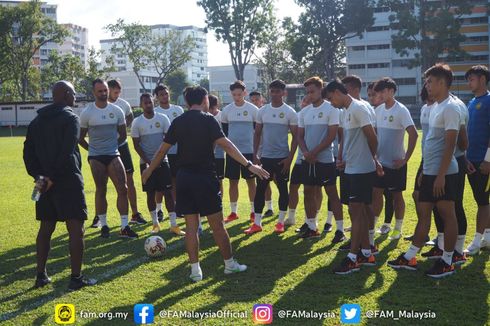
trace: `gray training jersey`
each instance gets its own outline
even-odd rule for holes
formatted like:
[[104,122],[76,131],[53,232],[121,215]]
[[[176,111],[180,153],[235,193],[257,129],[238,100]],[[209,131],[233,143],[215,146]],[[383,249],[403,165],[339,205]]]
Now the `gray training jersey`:
[[[140,145],[147,159],[151,161],[162,143],[165,135],[170,127],[170,122],[167,116],[159,113],[155,113],[152,119],[148,119],[142,114],[133,121],[131,129],[131,137],[140,139]],[[140,159],[140,164],[146,163],[141,157]],[[167,156],[165,156],[164,161],[167,161]]]
[[[458,104],[458,108],[460,112],[460,120],[461,118],[460,125],[460,130],[461,128],[465,128],[468,124],[469,118],[469,112],[467,106],[457,97],[453,95],[451,95],[454,101]],[[456,144],[455,154],[453,155],[457,158],[458,158],[465,154],[465,151],[462,151]]]
[[406,129],[410,126],[414,126],[414,123],[408,110],[404,105],[397,101],[394,104],[391,108],[387,109],[385,103],[378,106],[376,110],[376,122],[378,145],[377,156],[382,166],[393,169],[395,160],[400,160],[405,158],[404,138]]
[[[441,165],[445,144],[445,133],[449,130],[454,130],[458,131],[461,123],[459,110],[457,102],[450,96],[440,103],[437,103],[431,110],[429,121],[429,128],[423,152],[423,175],[438,175],[439,169]],[[448,169],[446,175],[454,174],[458,173],[458,166],[455,157],[453,155]]]
[[[132,114],[132,112],[131,105],[125,100],[120,97],[113,103],[111,103],[119,107],[123,112],[125,117],[127,117]],[[127,142],[127,138],[123,143],[119,144],[120,147],[126,144]]]
[[119,139],[118,127],[125,125],[125,117],[123,111],[117,106],[109,102],[105,108],[100,108],[96,107],[95,103],[91,103],[81,112],[80,119],[80,127],[88,129],[89,143],[89,156],[110,155],[119,155],[118,146],[118,137]]
[[422,158],[424,155],[424,150],[425,142],[427,135],[429,127],[429,118],[431,109],[435,106],[435,103],[431,105],[424,104],[422,108],[421,109],[420,118],[420,122],[422,129],[422,137],[421,141],[422,149]]
[[373,118],[369,108],[360,101],[352,98],[352,102],[344,112],[342,125],[343,129],[343,160],[346,164],[345,169],[345,174],[361,174],[374,172],[376,169],[372,154],[368,144],[367,138],[362,129],[365,126],[373,124]]
[[[220,159],[224,159],[224,150],[218,145],[215,146],[214,154],[215,158]],[[219,111],[214,117],[221,127],[221,111]]]
[[257,114],[259,110],[256,106],[249,102],[246,101],[242,106],[238,106],[234,103],[230,103],[222,110],[221,117],[221,122],[228,124],[228,137],[232,143],[233,142],[240,152],[244,154],[253,154],[253,146],[254,124],[256,121]]
[[289,148],[288,135],[290,126],[296,126],[298,121],[298,117],[295,111],[288,105],[284,103],[282,106],[276,108],[269,104],[267,104],[258,111],[256,122],[262,125],[262,146],[261,157],[266,158],[286,158],[289,154]]
[[[155,107],[155,112],[158,113],[166,115],[170,122],[172,124],[173,120],[185,112],[184,111],[181,106],[170,104],[170,107],[167,109],[162,108],[159,106]],[[177,144],[170,148],[167,154],[173,155],[177,154]]]

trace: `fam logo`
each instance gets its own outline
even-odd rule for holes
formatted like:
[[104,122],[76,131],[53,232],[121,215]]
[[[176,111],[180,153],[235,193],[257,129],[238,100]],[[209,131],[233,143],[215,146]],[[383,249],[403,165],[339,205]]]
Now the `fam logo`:
[[155,124],[156,128],[160,128],[160,126],[161,126],[159,122],[156,122]]
[[279,119],[280,117],[281,119],[285,117],[285,115],[282,111],[279,115]]
[[481,109],[482,104],[480,101],[476,106],[477,111],[478,110]]
[[322,118],[323,116],[323,112],[319,112],[318,117],[318,118]]
[[73,304],[57,304],[55,307],[55,311],[54,318],[56,323],[62,325],[70,324],[74,324],[75,322],[75,308]]
[[393,122],[394,118],[393,115],[390,115],[389,120],[389,122]]
[[173,116],[175,119],[178,115],[177,112],[173,112]]
[[109,115],[109,116],[112,120],[114,117],[114,113],[111,112]]
[[243,116],[248,116],[248,111],[244,111],[243,114]]

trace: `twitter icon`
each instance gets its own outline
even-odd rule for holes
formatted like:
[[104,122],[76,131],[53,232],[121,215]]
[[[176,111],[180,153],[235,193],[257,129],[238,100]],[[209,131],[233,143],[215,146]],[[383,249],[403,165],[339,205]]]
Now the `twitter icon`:
[[359,304],[343,304],[340,309],[341,322],[344,324],[359,324],[361,321],[361,308]]

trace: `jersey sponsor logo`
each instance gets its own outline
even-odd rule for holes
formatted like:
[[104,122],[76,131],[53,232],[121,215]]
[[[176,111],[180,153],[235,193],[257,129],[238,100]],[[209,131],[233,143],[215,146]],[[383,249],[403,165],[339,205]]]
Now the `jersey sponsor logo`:
[[243,114],[243,116],[248,116],[248,111],[244,111]]
[[156,122],[155,124],[156,128],[160,128],[160,126],[161,126],[159,122]]
[[285,117],[285,115],[282,111],[279,115],[279,116],[281,119]]
[[318,118],[322,118],[323,116],[323,112],[319,112],[318,117]]
[[394,118],[393,115],[390,115],[389,120],[389,122],[393,122]]
[[114,113],[111,112],[109,115],[109,116],[111,119],[114,118]]

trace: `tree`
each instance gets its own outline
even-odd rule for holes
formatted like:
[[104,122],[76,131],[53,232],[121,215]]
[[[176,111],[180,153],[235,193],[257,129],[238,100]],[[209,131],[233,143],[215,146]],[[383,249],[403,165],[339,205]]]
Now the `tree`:
[[460,44],[465,40],[465,36],[460,33],[461,24],[460,20],[462,16],[471,12],[471,7],[470,2],[454,0],[435,1],[423,0],[382,0],[379,5],[389,7],[393,14],[389,16],[391,28],[398,31],[392,37],[392,46],[399,55],[403,57],[408,57],[415,51],[413,59],[409,59],[408,67],[412,68],[420,65],[424,71],[439,61],[441,56],[445,59],[449,61],[466,56],[466,52],[461,48]]
[[296,0],[297,4],[306,10],[300,15],[297,25],[290,26],[288,37],[292,38],[290,49],[294,60],[308,66],[310,71],[318,74],[328,79],[334,78],[339,66],[343,66],[343,60],[345,56],[345,40],[357,36],[362,37],[363,31],[374,24],[372,0]]
[[200,0],[196,3],[204,9],[207,18],[206,21],[207,27],[215,32],[217,40],[227,43],[236,78],[243,81],[244,75],[244,69],[250,62],[255,49],[263,45],[267,36],[266,33],[273,25],[273,0]]
[[68,31],[59,25],[41,12],[41,3],[36,0],[28,2],[22,2],[15,6],[0,6],[0,52],[7,63],[7,67],[3,68],[9,76],[16,91],[16,96],[26,101],[30,94],[32,98],[35,94],[30,93],[29,84],[33,75],[31,69],[33,65],[33,58],[39,51],[42,46],[49,42],[60,43],[69,35]]
[[96,50],[93,47],[89,49],[88,60],[88,65],[85,71],[84,80],[80,84],[80,89],[76,91],[84,94],[86,99],[93,100],[92,87],[92,81],[98,78],[106,79],[109,77],[109,73],[116,71],[114,63],[114,56],[107,56],[106,59],[105,65],[101,65],[106,68],[99,69],[100,65],[99,62],[103,52],[102,50]]
[[204,78],[199,81],[199,85],[209,91],[210,91],[210,85],[209,80],[206,76],[206,78]]
[[170,89],[171,102],[177,102],[179,97],[182,93],[185,88],[186,87],[190,85],[190,84],[187,80],[187,76],[185,72],[181,69],[179,69],[174,71],[168,75],[165,81],[165,83]]
[[67,55],[60,56],[55,50],[50,53],[47,63],[41,68],[41,87],[43,94],[44,94],[50,91],[54,83],[60,80],[66,80],[71,82],[74,86],[76,90],[79,90],[85,78],[85,68],[79,56]]

